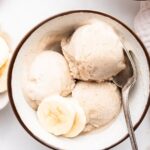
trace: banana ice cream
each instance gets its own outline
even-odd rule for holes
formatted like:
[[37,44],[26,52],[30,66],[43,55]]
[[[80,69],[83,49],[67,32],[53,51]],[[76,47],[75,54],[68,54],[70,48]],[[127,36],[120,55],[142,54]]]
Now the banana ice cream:
[[[123,47],[118,36],[113,28],[108,24],[102,21],[95,21],[77,28],[71,36],[63,38],[58,45],[62,47],[62,51],[57,52],[50,50],[45,50],[38,54],[33,60],[25,78],[27,78],[23,89],[27,100],[32,107],[37,111],[37,117],[42,127],[50,133],[57,136],[72,137],[78,136],[81,132],[88,132],[98,128],[104,127],[111,123],[116,118],[120,111],[121,105],[121,97],[120,92],[116,85],[110,81],[111,79],[126,67],[124,59]],[[46,47],[45,43],[42,44]]]
[[71,37],[63,39],[61,43],[63,53],[65,57],[68,62],[71,73],[74,78],[86,81],[91,80],[96,81],[100,81],[107,80],[114,76],[118,73],[125,68],[123,49],[122,45],[118,36],[110,25],[102,21],[95,21],[93,23],[81,26],[82,27],[77,28]]
[[5,92],[7,89],[7,75],[9,63],[10,55],[10,49],[4,38],[0,37],[0,93]]
[[78,101],[85,112],[87,121],[86,128],[85,126],[84,132],[87,132],[93,130],[93,129],[102,127],[109,123],[119,114],[121,106],[121,100],[120,102],[121,96],[120,98],[120,93],[116,85],[112,83],[108,82],[103,82],[99,83],[93,82],[83,82],[81,81],[77,83],[72,93],[72,97],[76,99]]
[[63,96],[66,96],[70,94],[74,86],[74,81],[71,76],[69,70],[67,63],[63,56],[57,52],[55,52],[51,50],[47,50],[43,51],[39,54],[36,57],[33,61],[29,70],[27,81],[24,87],[24,92],[25,94],[30,100],[35,101],[41,101],[46,97],[53,94],[59,94]]

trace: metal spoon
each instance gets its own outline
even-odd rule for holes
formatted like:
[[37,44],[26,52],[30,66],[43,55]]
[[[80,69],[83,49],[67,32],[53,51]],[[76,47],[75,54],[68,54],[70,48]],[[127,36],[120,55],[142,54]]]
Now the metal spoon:
[[123,107],[126,123],[128,129],[129,137],[130,135],[130,140],[132,148],[132,150],[138,150],[138,148],[134,132],[133,125],[131,119],[129,107],[129,102],[128,98],[131,87],[132,88],[136,81],[137,75],[136,67],[132,57],[133,55],[133,53],[132,52],[127,50],[127,49],[122,42],[124,50],[125,60],[126,64],[126,68],[117,75],[114,78],[113,76],[113,81],[117,86],[121,88],[122,97],[122,101]]

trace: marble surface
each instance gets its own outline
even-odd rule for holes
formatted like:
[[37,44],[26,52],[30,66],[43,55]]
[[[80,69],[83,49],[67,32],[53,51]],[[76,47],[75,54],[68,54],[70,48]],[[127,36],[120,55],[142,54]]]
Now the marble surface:
[[[0,27],[6,31],[7,31],[11,38],[12,42],[12,47],[14,50],[18,43],[21,39],[31,28],[44,19],[55,14],[65,11],[69,10],[82,9],[88,9],[106,12],[116,17],[124,22],[128,25],[133,29],[133,24],[134,18],[136,14],[139,9],[139,2],[131,0],[0,0]],[[49,149],[40,144],[27,134],[25,130],[21,126],[17,120],[11,108],[10,104],[8,104],[7,107],[0,111],[0,150],[28,150],[26,149],[33,150],[47,150]],[[150,137],[150,110],[146,116],[140,127],[136,130],[137,141],[139,146],[139,150],[150,150],[150,145],[149,141]],[[130,144],[128,139],[122,143],[111,150],[131,150]]]

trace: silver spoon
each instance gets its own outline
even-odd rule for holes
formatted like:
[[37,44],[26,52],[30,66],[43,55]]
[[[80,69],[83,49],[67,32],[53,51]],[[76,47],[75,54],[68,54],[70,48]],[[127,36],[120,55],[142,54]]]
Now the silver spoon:
[[129,93],[131,89],[135,83],[136,82],[137,74],[136,67],[132,57],[133,55],[133,53],[132,52],[127,50],[127,49],[122,42],[124,50],[125,60],[126,64],[126,68],[117,75],[114,78],[113,76],[113,81],[117,86],[121,88],[122,98],[122,103],[125,117],[126,123],[128,129],[129,137],[130,135],[130,140],[132,148],[132,150],[138,150],[138,148],[135,136],[132,122],[129,107],[129,101],[128,99]]

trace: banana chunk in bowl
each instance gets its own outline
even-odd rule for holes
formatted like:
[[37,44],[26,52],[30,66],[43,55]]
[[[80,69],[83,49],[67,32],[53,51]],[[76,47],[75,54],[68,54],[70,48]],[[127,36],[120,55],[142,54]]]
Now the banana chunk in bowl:
[[44,128],[49,132],[55,135],[63,135],[66,137],[74,137],[78,135],[84,128],[86,123],[86,118],[85,114],[83,110],[77,102],[71,98],[66,98],[58,95],[56,96],[52,96],[48,97],[42,101],[38,108],[37,113],[37,114],[39,121]]

